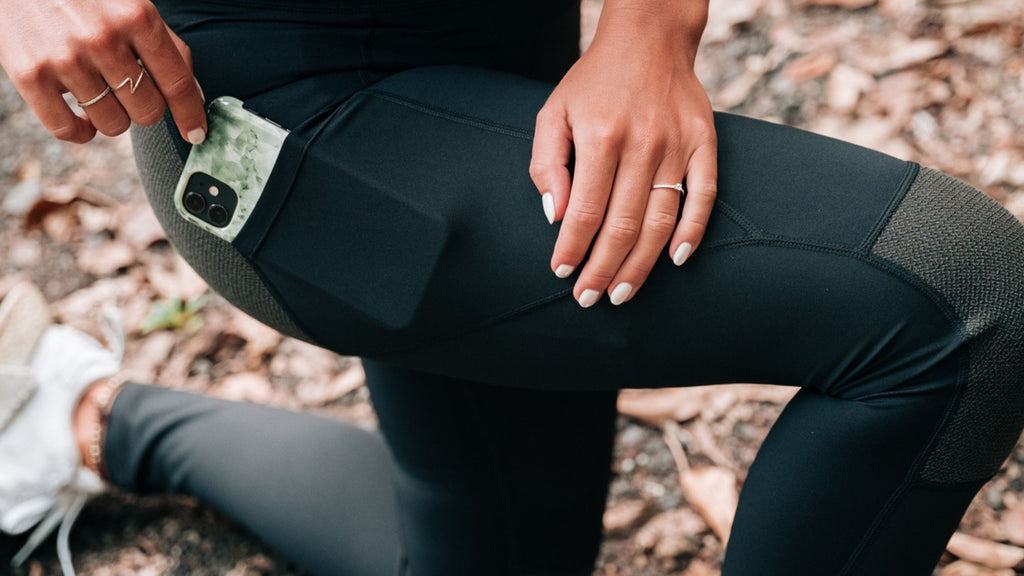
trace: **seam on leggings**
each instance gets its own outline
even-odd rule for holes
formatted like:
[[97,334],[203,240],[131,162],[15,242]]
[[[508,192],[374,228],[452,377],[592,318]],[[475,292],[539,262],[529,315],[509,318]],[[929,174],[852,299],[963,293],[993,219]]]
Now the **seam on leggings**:
[[858,247],[858,251],[869,252],[875,243],[877,239],[900,205],[920,172],[920,165],[913,162],[908,162],[903,177],[895,195],[891,198],[889,203],[886,208],[869,233]]
[[518,138],[529,141],[533,139],[532,134],[526,131],[506,125],[494,122],[482,120],[468,115],[460,114],[448,109],[425,104],[384,91],[379,88],[373,88],[368,90],[364,90],[362,94],[380,99],[424,113],[431,116],[451,121],[456,123],[475,127],[488,131]]
[[965,347],[960,351],[955,389],[943,412],[942,416],[934,427],[927,441],[918,452],[899,485],[879,512],[837,576],[848,576],[861,560],[867,547],[874,542],[883,525],[888,521],[909,488],[919,482],[915,479],[920,473],[932,448],[937,444],[943,433],[948,422],[952,417],[966,387],[970,362],[970,347]]
[[742,229],[750,236],[765,236],[765,233],[748,219],[745,215],[726,201],[716,198],[715,201],[715,210],[720,211]]

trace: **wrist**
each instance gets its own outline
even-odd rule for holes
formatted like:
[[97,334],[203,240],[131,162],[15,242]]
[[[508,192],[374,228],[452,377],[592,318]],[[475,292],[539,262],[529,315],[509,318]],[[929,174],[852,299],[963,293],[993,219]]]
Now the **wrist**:
[[602,44],[608,41],[615,41],[620,45],[627,43],[634,46],[641,45],[655,52],[663,52],[677,61],[682,60],[692,66],[707,19],[709,0],[606,0],[595,33],[594,44]]

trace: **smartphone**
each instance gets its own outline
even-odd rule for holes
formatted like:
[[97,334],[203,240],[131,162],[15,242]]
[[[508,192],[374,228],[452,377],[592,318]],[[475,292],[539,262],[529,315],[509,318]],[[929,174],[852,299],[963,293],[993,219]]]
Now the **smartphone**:
[[174,194],[174,203],[181,216],[203,229],[230,242],[235,238],[246,222],[263,191],[264,186],[274,166],[288,131],[275,123],[247,109],[240,100],[232,97],[218,97],[207,106],[208,133],[204,142],[192,147]]

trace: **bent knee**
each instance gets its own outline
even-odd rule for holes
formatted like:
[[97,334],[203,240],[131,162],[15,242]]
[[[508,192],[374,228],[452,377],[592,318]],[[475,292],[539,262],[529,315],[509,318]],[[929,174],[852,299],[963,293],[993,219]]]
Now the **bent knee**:
[[905,270],[936,291],[963,330],[968,342],[968,364],[953,409],[922,468],[922,478],[946,484],[986,479],[996,472],[1018,439],[1024,422],[1024,247],[1024,226],[992,199],[964,183],[936,171],[923,168],[877,238],[871,252]]

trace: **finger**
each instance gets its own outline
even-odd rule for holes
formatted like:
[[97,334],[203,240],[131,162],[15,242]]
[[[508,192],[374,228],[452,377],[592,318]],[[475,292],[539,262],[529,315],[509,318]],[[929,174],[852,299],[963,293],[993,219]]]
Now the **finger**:
[[[191,54],[191,50],[170,27],[165,24],[165,28],[167,32],[189,70],[194,76],[194,69]],[[197,78],[195,80],[199,91],[200,97],[205,105],[206,99]]]
[[[612,305],[619,305],[630,300],[636,295],[654,267],[661,253],[671,238],[678,220],[681,195],[676,189],[651,189],[638,240],[609,285],[609,297]],[[683,163],[677,158],[667,158],[662,163],[652,184],[678,183],[683,169],[678,167]]]
[[203,107],[203,99],[192,72],[191,62],[186,63],[185,58],[169,34],[166,26],[156,14],[148,27],[148,32],[135,35],[132,47],[141,60],[170,110],[181,135],[192,144],[201,143],[205,138],[208,128]]
[[683,264],[698,246],[707,227],[717,193],[717,145],[712,141],[697,148],[690,159],[686,180],[687,191],[681,218],[670,244],[670,255],[677,266]]
[[572,274],[583,259],[602,223],[615,176],[618,156],[617,147],[607,140],[584,138],[576,140],[577,159],[567,205],[552,256],[551,267],[557,276],[564,278]]
[[[10,76],[12,83],[48,131],[55,137],[61,140],[77,143],[86,143],[96,135],[96,129],[86,117],[76,115],[63,95],[70,91],[54,79],[56,73],[35,69],[15,73]],[[99,93],[102,89],[94,93],[89,93],[90,98]],[[68,98],[75,98],[72,93]]]
[[638,153],[625,156],[619,164],[605,217],[591,251],[577,281],[574,292],[582,306],[588,307],[597,301],[601,293],[607,290],[629,253],[635,246],[641,231],[655,166],[653,158],[645,154]]
[[[116,60],[117,65],[108,65],[103,69],[113,71],[104,73],[108,85],[112,88],[111,102],[119,105],[122,117],[126,116],[138,124],[148,126],[156,123],[162,118],[166,107],[165,101],[134,54],[125,48],[111,60]],[[87,113],[96,121],[94,110],[90,109]],[[103,129],[97,124],[97,128]]]
[[530,175],[535,185],[542,196],[542,207],[546,218],[552,224],[562,216],[568,203],[570,187],[570,177],[568,165],[572,149],[572,135],[565,118],[564,109],[545,106],[537,115],[530,167]]

